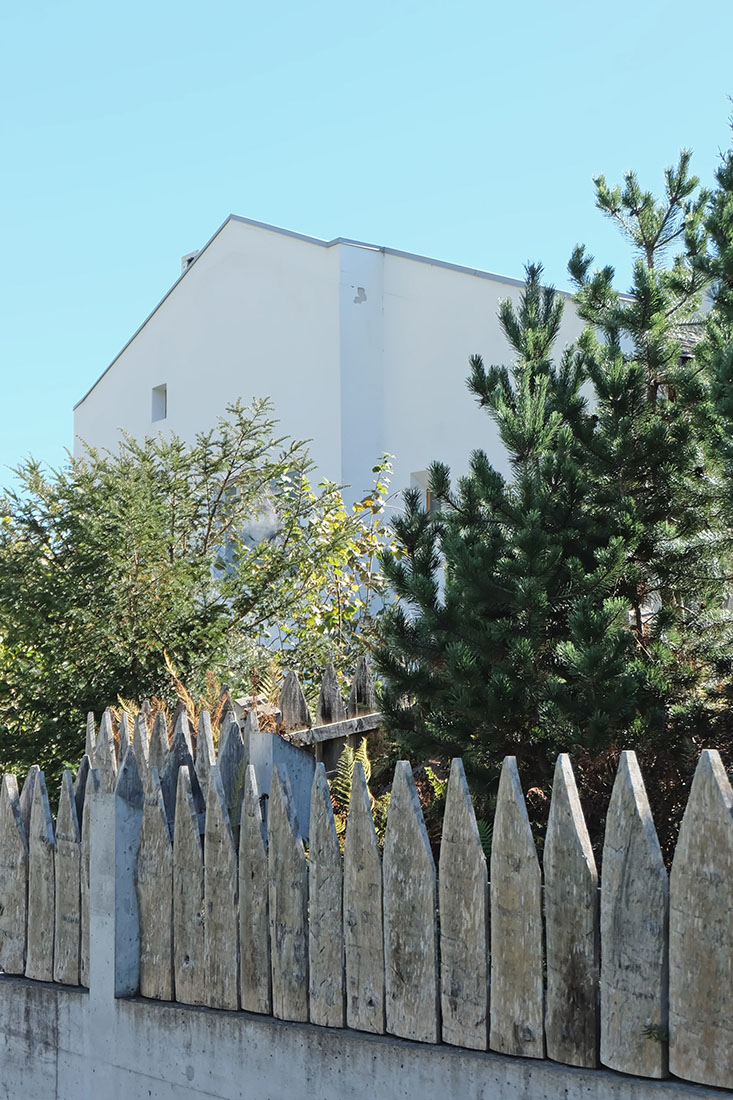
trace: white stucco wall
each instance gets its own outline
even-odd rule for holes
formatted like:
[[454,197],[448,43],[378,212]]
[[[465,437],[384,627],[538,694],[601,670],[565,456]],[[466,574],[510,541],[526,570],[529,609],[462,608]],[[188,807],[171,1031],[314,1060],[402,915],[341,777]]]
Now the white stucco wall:
[[[512,352],[497,319],[498,301],[509,296],[517,303],[523,289],[520,284],[394,255],[385,256],[385,437],[395,455],[395,485],[409,485],[411,473],[424,469],[434,460],[445,461],[456,476],[466,472],[472,449],[483,448],[498,468],[507,469],[498,433],[487,412],[480,410],[466,386],[471,354],[481,353],[486,365],[512,362]],[[558,348],[572,341],[583,328],[568,302]]]
[[[162,429],[189,439],[212,425],[233,398],[272,397],[283,434],[309,439],[318,474],[351,486],[354,498],[369,486],[372,466],[385,450],[395,456],[394,489],[401,490],[436,458],[448,462],[456,476],[466,471],[471,450],[481,446],[500,467],[504,464],[497,431],[466,390],[469,355],[479,351],[487,363],[509,362],[511,354],[496,317],[500,297],[520,298],[521,282],[353,242],[321,242],[231,217],[75,410],[76,453],[82,439],[94,446],[110,446],[119,427],[140,438]],[[152,389],[167,384],[168,415],[164,421],[151,421]],[[560,344],[573,340],[582,328],[568,303]]]
[[[230,219],[75,410],[75,453],[81,452],[80,439],[93,446],[111,446],[114,429],[123,428],[139,439],[163,429],[191,440],[198,431],[210,428],[231,400],[269,396],[275,403],[282,433],[298,438],[314,438],[313,456],[322,471],[340,469],[338,324],[334,289],[338,284],[337,253],[296,238]],[[167,384],[168,414],[165,421],[151,421],[152,387]]]

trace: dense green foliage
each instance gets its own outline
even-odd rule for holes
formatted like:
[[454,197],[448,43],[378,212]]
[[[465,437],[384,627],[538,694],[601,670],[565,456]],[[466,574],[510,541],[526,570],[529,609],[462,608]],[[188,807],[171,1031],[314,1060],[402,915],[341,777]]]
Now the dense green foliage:
[[515,357],[511,367],[485,366],[479,355],[472,358],[468,387],[496,425],[512,469],[508,478],[492,467],[483,449],[473,452],[469,473],[454,485],[444,464],[431,467],[431,490],[443,508],[426,515],[416,492],[406,494],[406,514],[394,525],[403,553],[385,561],[386,573],[400,600],[382,620],[383,645],[377,657],[384,680],[383,704],[393,735],[412,757],[462,755],[475,793],[489,799],[501,757],[518,755],[529,784],[547,784],[558,750],[677,747],[681,758],[701,740],[715,741],[730,677],[733,649],[730,614],[723,608],[729,585],[730,520],[720,508],[722,482],[720,410],[726,400],[733,413],[730,327],[721,331],[717,391],[709,368],[695,347],[700,330],[701,295],[711,275],[707,223],[721,222],[715,263],[725,268],[730,297],[731,204],[700,189],[684,152],[675,168],[666,171],[664,197],[658,202],[629,172],[623,188],[610,188],[601,176],[596,181],[596,205],[616,223],[634,251],[633,280],[628,294],[616,292],[612,268],[596,269],[582,247],[575,250],[569,265],[577,311],[588,325],[575,346],[556,350],[564,302],[552,289],[541,287],[541,266],[530,266],[521,301],[501,303],[500,320]]
[[376,486],[352,512],[346,509],[338,486],[327,482],[314,489],[307,478],[311,467],[305,445],[278,438],[268,402],[259,402],[247,409],[233,405],[217,427],[188,446],[176,438],[138,442],[126,437],[116,454],[92,452],[50,473],[31,460],[17,470],[18,487],[2,500],[0,531],[0,760],[4,768],[40,763],[52,773],[82,752],[84,716],[118,699],[171,694],[170,664],[193,692],[211,672],[233,689],[248,690],[252,679],[277,653],[309,683],[331,658],[341,670],[352,668],[359,653],[369,648],[384,585],[377,558],[385,540],[381,524],[388,463],[375,468]]

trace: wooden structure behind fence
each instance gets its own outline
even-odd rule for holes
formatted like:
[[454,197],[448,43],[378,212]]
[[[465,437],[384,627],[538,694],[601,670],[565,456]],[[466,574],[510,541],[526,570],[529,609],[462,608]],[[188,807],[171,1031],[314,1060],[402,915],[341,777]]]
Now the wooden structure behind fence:
[[54,825],[42,772],[33,768],[20,792],[14,775],[4,775],[0,795],[0,966],[6,973],[74,985],[88,981],[88,832],[90,791],[112,792],[141,821],[137,874],[141,996],[371,1032],[586,1067],[601,1065],[645,1078],[669,1076],[733,1090],[733,793],[717,751],[701,753],[669,877],[664,866],[635,754],[622,753],[608,814],[600,884],[568,756],[557,761],[543,862],[539,864],[514,757],[503,761],[488,868],[460,759],[452,761],[438,869],[435,865],[410,768],[403,760],[396,768],[383,848],[377,842],[364,773],[356,764],[343,854],[339,845],[323,764],[318,765],[312,791],[309,853],[299,836],[287,774],[273,775],[267,818],[237,725],[226,730],[217,760],[204,714],[194,755],[187,719],[180,715],[171,738],[160,720],[149,735],[144,719],[115,733],[107,711],[97,732],[90,723],[86,754],[75,779],[65,771]]

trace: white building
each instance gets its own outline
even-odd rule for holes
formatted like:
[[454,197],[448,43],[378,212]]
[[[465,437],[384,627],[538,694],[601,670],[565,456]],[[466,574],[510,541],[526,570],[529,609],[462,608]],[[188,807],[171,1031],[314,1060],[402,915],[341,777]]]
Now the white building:
[[[489,416],[477,408],[465,385],[470,354],[481,353],[486,363],[509,363],[512,354],[496,318],[499,298],[519,299],[523,282],[432,259],[343,239],[326,242],[232,215],[201,251],[184,258],[182,275],[74,410],[75,452],[87,444],[102,448],[110,445],[110,428],[123,429],[139,439],[164,429],[187,439],[211,426],[234,398],[271,397],[283,434],[309,439],[318,474],[351,486],[354,498],[370,485],[371,468],[384,451],[395,455],[393,489],[424,483],[423,472],[434,459],[446,460],[455,475],[466,471],[471,450],[480,446],[501,467],[501,444]],[[582,327],[569,302],[559,343],[575,340]]]

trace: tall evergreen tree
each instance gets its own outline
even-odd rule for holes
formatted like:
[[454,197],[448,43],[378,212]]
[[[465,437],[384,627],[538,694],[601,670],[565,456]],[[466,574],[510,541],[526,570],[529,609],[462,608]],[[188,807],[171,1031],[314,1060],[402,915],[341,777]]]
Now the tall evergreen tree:
[[730,650],[730,622],[722,607],[724,592],[724,536],[718,508],[719,487],[711,445],[716,430],[708,374],[694,350],[701,331],[701,294],[708,280],[702,261],[707,247],[705,216],[710,197],[689,170],[690,154],[683,151],[677,165],[665,172],[665,194],[659,202],[628,172],[624,188],[609,188],[602,176],[596,180],[597,206],[618,226],[635,253],[631,291],[622,297],[613,288],[613,271],[609,268],[590,274],[592,259],[577,247],[568,267],[577,287],[578,312],[590,324],[582,339],[587,373],[593,386],[595,419],[585,442],[593,486],[592,508],[607,511],[611,534],[635,526],[639,537],[629,543],[617,592],[628,604],[637,652],[657,706],[639,718],[636,733],[653,739],[668,737],[676,727],[702,732],[709,726],[721,661]]
[[555,366],[550,355],[560,327],[564,302],[552,289],[541,287],[541,266],[528,267],[526,286],[517,312],[508,301],[501,304],[500,322],[517,356],[512,368],[485,367],[479,355],[472,359],[469,387],[496,422],[514,472],[511,481],[492,468],[484,451],[474,451],[468,475],[452,490],[448,468],[436,462],[431,469],[431,491],[444,503],[441,512],[426,514],[416,493],[407,493],[405,514],[394,527],[406,553],[384,564],[399,599],[383,623],[384,646],[377,658],[385,680],[383,703],[393,735],[412,754],[463,755],[469,777],[478,788],[507,752],[520,756],[536,782],[547,780],[555,752],[574,743],[581,720],[586,740],[600,740],[633,718],[636,687],[627,657],[631,645],[624,602],[613,597],[625,547],[619,539],[605,539],[587,505],[593,490],[572,424],[589,419],[580,388],[585,379],[583,355],[569,348]]
[[658,202],[629,173],[621,190],[596,179],[596,205],[617,223],[636,253],[631,290],[620,296],[610,267],[595,271],[583,248],[576,248],[569,266],[577,289],[577,309],[589,325],[576,347],[553,359],[563,305],[557,294],[541,285],[541,267],[530,267],[519,310],[502,302],[499,318],[516,357],[511,368],[487,367],[474,356],[468,386],[496,423],[513,471],[510,480],[494,470],[482,450],[473,453],[469,474],[452,487],[449,470],[438,462],[431,469],[431,488],[444,510],[426,515],[416,493],[407,494],[405,514],[395,527],[405,554],[385,564],[399,600],[384,621],[380,666],[385,682],[383,704],[395,739],[413,756],[462,754],[475,789],[486,788],[506,752],[523,757],[529,782],[544,782],[556,751],[577,746],[647,745],[704,728],[714,708],[717,678],[731,651],[729,619],[721,610],[724,572],[709,445],[714,423],[706,374],[691,352],[706,275],[700,263],[706,240],[704,217],[708,198],[689,171],[689,154],[683,153],[676,167],[666,170],[664,198]]

